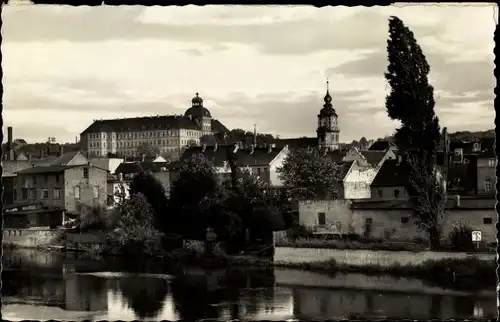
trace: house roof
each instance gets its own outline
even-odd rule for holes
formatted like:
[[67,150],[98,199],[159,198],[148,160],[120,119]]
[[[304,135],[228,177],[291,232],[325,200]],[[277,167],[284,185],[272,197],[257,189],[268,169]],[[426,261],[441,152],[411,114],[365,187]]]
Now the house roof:
[[52,162],[51,165],[67,165],[81,152],[77,151],[73,151],[71,152],[67,152]]
[[384,151],[388,149],[393,146],[392,142],[390,140],[384,139],[379,139],[369,146],[368,150],[371,151]]
[[[113,131],[116,132],[121,132],[149,130],[176,129],[188,129],[199,130],[200,127],[196,121],[188,117],[176,115],[165,115],[161,116],[140,117],[132,118],[100,120],[96,120],[81,133],[82,134]],[[214,133],[222,130],[227,132],[227,128],[224,126],[217,120],[211,120]]]
[[[466,140],[454,140],[450,142],[450,151],[452,154],[455,149],[460,148],[463,150],[463,155],[477,155],[480,157],[492,158],[496,156],[495,151],[495,138],[493,137],[491,138],[479,138],[472,140],[464,141]],[[474,148],[474,144],[479,143],[480,150],[475,152]]]
[[373,165],[377,165],[384,157],[387,153],[387,151],[379,151],[373,150],[370,150],[366,151],[361,151],[361,153],[365,158],[369,164]]
[[2,161],[2,166],[3,170],[2,175],[4,177],[11,176],[15,176],[15,173],[24,169],[26,169],[32,167],[32,165],[27,161]]
[[340,178],[344,179],[345,177],[348,173],[350,169],[355,161],[345,161],[341,163]]
[[142,171],[148,171],[157,172],[161,170],[161,168],[168,168],[169,162],[158,162],[146,161],[144,162],[123,162],[116,168],[115,173],[130,174],[138,173]]
[[[236,163],[240,166],[246,166],[267,165],[281,152],[282,148],[271,148],[273,149],[255,147],[252,153],[250,148],[238,149],[235,154]],[[212,162],[214,166],[219,167],[224,166],[224,162],[227,161],[227,157],[228,149],[234,150],[235,149],[234,145],[226,145],[222,146],[218,146],[216,150],[214,146],[207,146],[203,152],[203,147],[190,147],[183,153],[180,159],[181,162],[186,160],[196,154],[201,154],[206,158]]]
[[400,186],[404,185],[404,181],[402,176],[399,172],[399,166],[397,160],[386,160],[383,164],[372,182],[372,186]]
[[[59,173],[71,168],[82,167],[86,165],[50,165],[48,166],[34,166],[15,172],[19,175],[34,174],[40,174]],[[107,172],[108,170],[93,165],[92,168],[97,168],[103,170]]]
[[277,139],[275,141],[276,146],[279,147],[283,147],[287,145],[288,145],[288,147],[293,149],[296,148],[300,148],[317,147],[318,143],[318,139],[314,137],[310,138],[306,137],[305,137],[300,138]]

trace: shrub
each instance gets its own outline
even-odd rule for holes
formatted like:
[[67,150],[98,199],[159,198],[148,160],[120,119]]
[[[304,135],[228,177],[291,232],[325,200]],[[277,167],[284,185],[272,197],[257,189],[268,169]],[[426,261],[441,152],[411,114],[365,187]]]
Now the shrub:
[[451,245],[454,250],[467,251],[472,251],[474,248],[472,240],[472,230],[464,221],[459,221],[453,225],[452,231],[450,232],[449,237]]

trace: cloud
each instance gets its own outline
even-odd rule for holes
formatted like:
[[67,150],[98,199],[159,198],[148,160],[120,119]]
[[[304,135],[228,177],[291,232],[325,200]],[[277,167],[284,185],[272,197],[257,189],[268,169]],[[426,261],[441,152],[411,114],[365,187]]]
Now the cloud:
[[[493,73],[494,68],[493,61],[483,59],[479,60],[457,61],[445,54],[434,52],[430,52],[425,54],[431,70],[429,77],[431,83],[435,89],[435,98],[438,105],[447,105],[460,102],[476,102],[493,101],[494,96],[493,89],[495,86],[495,79]],[[363,58],[343,63],[336,67],[327,69],[327,74],[332,75],[339,73],[347,77],[383,78],[384,74],[387,70],[387,53],[382,51],[378,51],[365,55]]]
[[[379,48],[386,45],[384,37],[387,33],[387,15],[374,9],[358,8],[350,14],[335,14],[340,9],[307,7],[307,9],[294,8],[295,14],[290,14],[286,7],[262,8],[256,11],[272,13],[267,20],[246,17],[243,21],[236,16],[229,19],[220,18],[238,12],[237,8],[220,7],[210,8],[213,12],[222,11],[218,20],[195,19],[203,16],[207,10],[205,7],[191,8],[192,20],[184,20],[182,24],[172,17],[172,9],[166,8],[154,10],[172,19],[142,19],[146,8],[136,7],[93,7],[82,10],[78,7],[61,7],[56,11],[45,7],[32,6],[21,9],[5,8],[3,16],[4,22],[4,42],[31,41],[76,41],[80,42],[114,40],[159,39],[194,42],[208,44],[231,43],[251,45],[267,54],[296,55],[305,54],[318,51],[347,49],[356,50]],[[419,35],[429,36],[441,31],[441,26],[424,23],[418,25]],[[290,16],[286,19],[280,18],[280,12],[288,12]],[[307,14],[299,14],[300,10],[305,10]],[[362,32],[362,37],[352,35]]]

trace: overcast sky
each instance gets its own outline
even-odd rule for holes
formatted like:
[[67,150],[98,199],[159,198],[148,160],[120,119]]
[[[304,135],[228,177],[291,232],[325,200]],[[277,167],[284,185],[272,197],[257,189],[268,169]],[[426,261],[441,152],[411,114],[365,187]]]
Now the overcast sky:
[[60,142],[74,142],[76,136],[96,119],[185,113],[195,92],[199,92],[213,116],[230,128],[252,129],[255,122],[258,132],[278,134],[282,137],[315,136],[317,117],[325,92],[325,79],[329,77],[333,103],[339,115],[341,141],[348,142],[362,137],[375,138],[392,134],[396,124],[388,118],[385,108],[385,96],[388,89],[383,74],[387,67],[386,50],[389,16],[396,15],[413,31],[431,66],[431,83],[435,87],[436,109],[442,125],[452,130],[486,130],[494,127],[493,91],[495,84],[493,72],[493,39],[496,6],[484,4],[474,5],[457,4],[403,5],[388,7],[334,7],[324,8],[285,6],[268,7],[220,6],[149,7],[133,6],[78,7],[64,6],[3,6],[4,123],[14,126],[14,137],[38,142],[52,135]]

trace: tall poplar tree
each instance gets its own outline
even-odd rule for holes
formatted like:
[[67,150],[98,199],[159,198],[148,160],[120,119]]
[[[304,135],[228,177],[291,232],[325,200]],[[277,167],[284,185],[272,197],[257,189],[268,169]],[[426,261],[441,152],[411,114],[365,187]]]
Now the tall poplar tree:
[[391,91],[386,100],[386,106],[389,118],[400,121],[401,126],[395,133],[395,142],[402,160],[400,169],[401,173],[406,179],[406,188],[414,207],[414,218],[417,225],[423,228],[429,233],[431,248],[435,249],[439,247],[442,220],[444,215],[445,189],[437,169],[437,150],[440,140],[439,121],[434,111],[433,87],[428,83],[428,76],[430,69],[422,50],[416,41],[412,32],[403,23],[398,17],[390,17],[389,22],[389,36],[387,48],[389,65],[385,76],[391,87]]

